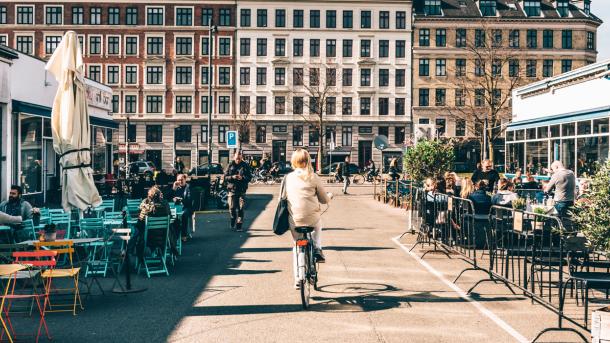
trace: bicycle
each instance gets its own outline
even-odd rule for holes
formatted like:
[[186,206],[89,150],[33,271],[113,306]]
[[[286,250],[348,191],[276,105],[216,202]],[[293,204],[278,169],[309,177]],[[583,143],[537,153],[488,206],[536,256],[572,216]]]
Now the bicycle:
[[360,173],[353,176],[353,183],[357,185],[361,185],[365,183],[366,182],[373,184],[377,184],[381,183],[382,179],[378,172],[374,173],[370,173],[367,171]]
[[318,279],[317,268],[317,262],[314,256],[314,247],[311,233],[313,232],[314,228],[312,227],[296,227],[295,231],[302,235],[296,241],[297,265],[298,279],[303,309],[308,309],[310,300],[311,286],[317,291],[318,290],[317,283]]

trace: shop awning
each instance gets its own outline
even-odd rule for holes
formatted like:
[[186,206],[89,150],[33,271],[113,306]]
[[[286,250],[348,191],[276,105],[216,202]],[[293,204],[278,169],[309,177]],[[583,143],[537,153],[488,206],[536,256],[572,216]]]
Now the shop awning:
[[[17,100],[12,100],[12,108],[13,112],[17,112],[22,113],[36,115],[48,118],[51,118],[51,108],[49,107],[39,105],[21,101]],[[114,121],[103,118],[99,118],[92,114],[90,117],[90,121],[91,125],[114,129],[118,129],[118,123]]]
[[553,125],[578,121],[610,117],[610,106],[606,107],[590,110],[566,113],[554,116],[551,116],[516,122],[511,123],[507,128],[508,131],[511,131],[536,127],[549,125]]

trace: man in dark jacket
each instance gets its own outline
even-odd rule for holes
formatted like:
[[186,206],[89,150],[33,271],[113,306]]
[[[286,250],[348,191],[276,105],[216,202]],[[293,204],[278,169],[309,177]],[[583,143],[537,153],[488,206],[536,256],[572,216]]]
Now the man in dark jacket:
[[350,158],[348,155],[345,159],[345,162],[342,163],[341,170],[341,175],[343,178],[344,185],[343,186],[343,194],[347,194],[347,189],[350,184],[350,179],[349,179],[351,175],[349,166],[350,164]]
[[186,174],[179,174],[176,181],[173,186],[174,196],[173,201],[177,204],[183,205],[183,212],[179,222],[180,226],[180,231],[182,240],[185,241],[188,236],[188,225],[192,218],[193,210],[193,204],[192,197],[189,184],[186,181]]
[[231,219],[231,228],[237,231],[243,231],[243,220],[245,200],[245,196],[251,177],[250,169],[247,163],[243,161],[242,155],[240,151],[237,151],[234,156],[234,160],[228,166],[224,176],[224,180],[227,188],[228,196],[228,202]]
[[471,179],[474,185],[479,181],[483,180],[487,182],[487,186],[484,190],[488,192],[493,193],[498,181],[499,181],[500,177],[499,173],[493,169],[493,165],[491,161],[487,159],[482,162],[482,170],[478,169],[474,172]]

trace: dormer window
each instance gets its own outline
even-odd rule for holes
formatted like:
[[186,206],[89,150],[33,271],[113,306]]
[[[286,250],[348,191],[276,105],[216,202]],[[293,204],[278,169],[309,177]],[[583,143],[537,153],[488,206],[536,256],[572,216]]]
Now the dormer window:
[[424,3],[424,13],[427,15],[441,15],[441,0],[425,0]]
[[483,16],[496,16],[497,5],[497,1],[495,0],[480,0],[480,10]]
[[558,0],[556,4],[557,4],[557,10],[560,16],[563,17],[568,17],[569,15],[569,1],[567,0]]
[[541,13],[541,9],[540,0],[525,0],[524,3],[524,8],[525,14],[529,17],[540,16]]
[[585,0],[584,3],[584,12],[588,15],[590,15],[591,11],[591,2],[589,0]]

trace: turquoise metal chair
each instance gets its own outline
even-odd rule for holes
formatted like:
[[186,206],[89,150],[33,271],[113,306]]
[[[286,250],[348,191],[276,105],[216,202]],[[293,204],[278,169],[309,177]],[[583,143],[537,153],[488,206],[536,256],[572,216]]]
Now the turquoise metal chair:
[[140,208],[139,207],[142,201],[142,199],[127,199],[126,206],[128,207],[132,206]]
[[[62,210],[60,212],[51,210],[49,214],[50,214],[50,222],[56,225],[57,235],[58,238],[69,239],[73,237],[71,230],[71,214],[67,213]],[[64,231],[63,237],[61,234],[61,231]]]
[[30,240],[36,240],[37,238],[36,231],[34,227],[33,219],[29,219],[22,222],[22,227],[20,230],[16,230],[14,233],[14,239],[16,243],[25,241]]
[[169,241],[169,216],[164,217],[147,217],[145,225],[144,240],[145,249],[149,252],[145,252],[142,265],[139,265],[138,270],[139,270],[143,267],[149,279],[151,275],[158,274],[165,274],[169,277],[169,272],[167,266],[167,261]]
[[104,222],[102,218],[85,218],[80,221],[81,236],[88,238],[103,238],[103,241],[93,242],[88,245],[88,256],[85,268],[85,277],[92,275],[100,275],[105,277],[110,265],[109,250],[112,246],[113,242],[107,240],[107,231],[104,226]]

